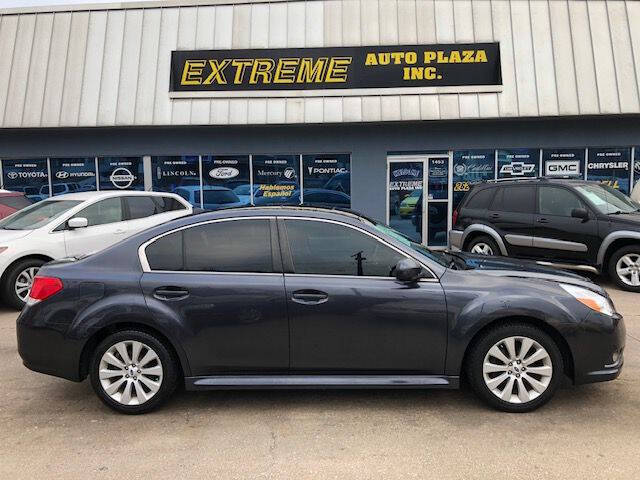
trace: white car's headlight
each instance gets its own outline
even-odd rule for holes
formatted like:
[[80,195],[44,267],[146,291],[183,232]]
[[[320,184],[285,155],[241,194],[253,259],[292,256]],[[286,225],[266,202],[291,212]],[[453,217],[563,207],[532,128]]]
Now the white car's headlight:
[[559,284],[563,289],[577,300],[589,308],[598,312],[609,316],[613,316],[615,312],[613,305],[609,299],[599,294],[585,288],[567,284]]

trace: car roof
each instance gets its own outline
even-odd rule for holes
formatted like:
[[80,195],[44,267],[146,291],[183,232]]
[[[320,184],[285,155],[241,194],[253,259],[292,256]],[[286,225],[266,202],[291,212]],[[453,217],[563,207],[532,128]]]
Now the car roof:
[[600,184],[600,182],[586,180],[578,178],[543,177],[526,177],[524,178],[509,178],[493,180],[488,180],[481,183],[484,185],[492,186],[522,184],[529,184],[533,183],[540,184],[545,183],[556,184],[575,185]]
[[19,192],[2,189],[0,189],[0,197],[5,197],[20,196],[24,196],[24,192]]
[[175,196],[175,194],[164,192],[138,191],[134,190],[110,190],[108,191],[94,191],[70,193],[56,196],[54,197],[50,197],[50,199],[61,200],[76,200],[83,201],[114,197],[123,196]]

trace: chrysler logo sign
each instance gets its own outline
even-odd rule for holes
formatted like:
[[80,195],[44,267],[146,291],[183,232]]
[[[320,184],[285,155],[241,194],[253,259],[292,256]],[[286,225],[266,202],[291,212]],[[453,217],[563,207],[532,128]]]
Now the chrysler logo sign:
[[230,179],[235,177],[239,175],[239,170],[235,168],[231,167],[218,167],[209,171],[209,176],[215,179]]
[[114,169],[109,179],[114,186],[119,189],[126,189],[130,187],[133,183],[136,177],[132,173],[131,171],[123,167],[118,168]]

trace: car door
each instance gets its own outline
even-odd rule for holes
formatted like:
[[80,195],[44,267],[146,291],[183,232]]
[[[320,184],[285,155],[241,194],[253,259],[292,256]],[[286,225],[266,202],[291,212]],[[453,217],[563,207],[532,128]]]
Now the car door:
[[148,306],[157,322],[168,325],[181,324],[176,334],[188,357],[193,376],[230,372],[286,372],[289,367],[289,329],[284,292],[284,283],[275,220],[262,217],[256,218],[222,219],[186,227],[161,237],[145,247],[141,286]]
[[300,372],[360,372],[381,373],[419,372],[429,374],[443,374],[447,337],[446,304],[442,288],[436,277],[410,286],[397,282],[393,275],[394,267],[406,254],[357,227],[333,221],[308,218],[283,218],[279,220],[285,264],[285,285],[291,332],[291,369]]
[[[538,189],[537,204],[537,212],[535,222],[535,236],[533,246],[537,257],[553,259],[557,261],[582,262],[592,263],[596,257],[600,242],[596,217],[587,205],[569,188],[559,185],[540,185]],[[585,209],[589,215],[587,219],[571,217],[573,209]]]
[[94,203],[75,214],[73,217],[85,217],[88,223],[87,227],[71,229],[65,223],[64,230],[64,238],[66,254],[71,256],[96,252],[116,243],[126,237],[128,232],[127,224],[124,220],[123,207],[121,197],[111,197]]
[[488,213],[488,224],[495,229],[500,236],[504,239],[509,255],[519,257],[530,257],[532,253],[532,248],[534,232],[535,200],[536,196],[535,185],[513,185],[500,186],[495,194]]

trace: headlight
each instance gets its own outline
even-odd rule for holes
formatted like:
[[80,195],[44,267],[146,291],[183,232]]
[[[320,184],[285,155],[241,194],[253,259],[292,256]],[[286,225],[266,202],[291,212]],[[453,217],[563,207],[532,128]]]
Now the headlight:
[[615,312],[613,305],[609,299],[588,289],[568,284],[559,284],[563,289],[577,300],[589,308],[598,312],[609,316],[613,316]]

